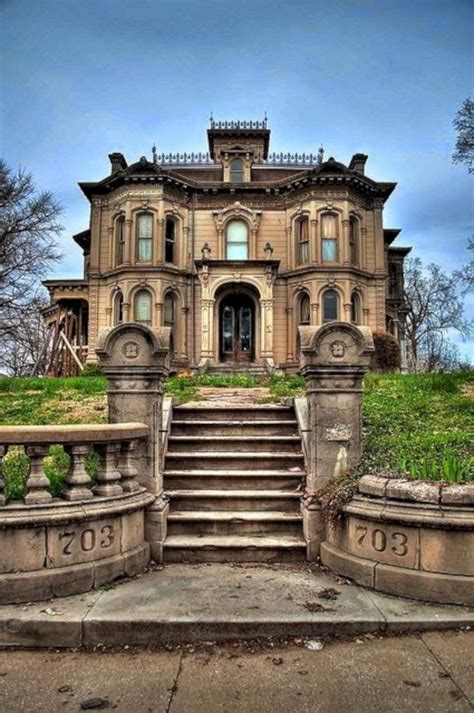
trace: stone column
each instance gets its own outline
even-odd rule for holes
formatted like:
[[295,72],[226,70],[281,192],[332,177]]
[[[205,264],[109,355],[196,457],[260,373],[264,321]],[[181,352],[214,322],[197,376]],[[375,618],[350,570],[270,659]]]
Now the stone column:
[[321,263],[320,252],[320,248],[318,236],[318,221],[315,219],[311,219],[310,222],[311,256],[311,261],[317,264]]
[[260,300],[260,312],[261,334],[261,357],[268,360],[273,360],[273,300],[270,299],[266,300]]
[[291,306],[286,308],[287,320],[287,356],[286,360],[290,363],[294,361],[294,346],[295,342],[294,323],[294,310]]
[[125,236],[124,253],[124,257],[123,264],[127,265],[131,264],[132,260],[132,255],[134,259],[134,243],[132,246],[132,220],[128,218],[125,221]]
[[318,555],[323,526],[317,492],[332,479],[344,475],[360,461],[362,420],[361,412],[363,376],[368,370],[371,357],[374,350],[371,330],[367,327],[359,327],[345,322],[332,322],[319,327],[300,326],[301,356],[301,373],[307,381],[307,402],[309,441],[306,485],[302,508],[308,559],[313,559]]
[[108,382],[107,389],[110,423],[138,422],[147,424],[150,428],[150,437],[137,451],[137,481],[155,496],[155,502],[147,509],[145,525],[147,541],[151,544],[152,559],[160,563],[163,558],[163,542],[166,535],[166,520],[169,507],[163,495],[163,452],[161,436],[163,417],[163,382],[169,372],[170,348],[170,328],[164,327],[153,329],[133,322],[119,325],[102,333],[96,350],[100,364]]

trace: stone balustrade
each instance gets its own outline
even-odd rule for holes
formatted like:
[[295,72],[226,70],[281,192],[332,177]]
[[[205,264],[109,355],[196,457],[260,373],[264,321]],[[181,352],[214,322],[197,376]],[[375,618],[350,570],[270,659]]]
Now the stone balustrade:
[[[33,505],[49,503],[52,499],[49,489],[50,483],[44,471],[44,460],[49,454],[50,445],[62,445],[70,458],[70,466],[64,480],[65,488],[61,497],[68,501],[83,501],[96,497],[110,497],[137,491],[140,487],[136,479],[137,473],[135,462],[135,456],[139,443],[148,437],[149,429],[145,424],[135,423],[104,425],[12,426],[0,427],[0,464],[10,446],[23,446],[30,462],[28,475],[25,484],[26,492],[25,503]],[[99,456],[99,465],[94,483],[86,471],[85,464],[86,457],[92,446]],[[6,502],[4,478],[0,478],[0,506],[6,506]]]
[[[10,446],[23,446],[29,459],[25,499],[8,501],[5,492],[5,473],[0,480],[0,603],[32,601],[85,592],[125,575],[131,576],[143,570],[150,561],[150,546],[145,537],[145,511],[153,505],[156,496],[139,483],[148,476],[141,472],[144,466],[138,455],[149,441],[149,427],[141,423],[122,423],[105,425],[0,427],[0,455],[3,460]],[[70,463],[64,478],[64,489],[59,497],[51,497],[50,483],[45,473],[45,461],[51,445],[63,445]],[[97,471],[92,479],[86,471],[86,457],[92,447],[97,455]]]

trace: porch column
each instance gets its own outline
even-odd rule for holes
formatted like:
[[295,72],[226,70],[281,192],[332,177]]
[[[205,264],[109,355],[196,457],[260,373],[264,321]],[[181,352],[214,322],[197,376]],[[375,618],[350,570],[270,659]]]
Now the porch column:
[[201,302],[201,360],[205,360],[213,358],[214,354],[213,350],[214,336],[214,299],[203,299]]
[[260,314],[261,330],[261,357],[273,361],[273,300],[260,300],[261,316]]
[[295,342],[294,319],[294,308],[289,307],[286,309],[287,319],[287,362],[292,363],[294,360],[294,346]]

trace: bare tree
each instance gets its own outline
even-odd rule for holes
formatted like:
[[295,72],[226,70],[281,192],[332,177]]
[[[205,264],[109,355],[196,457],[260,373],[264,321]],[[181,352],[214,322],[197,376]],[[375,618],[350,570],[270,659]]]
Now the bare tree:
[[462,284],[454,275],[445,274],[438,265],[430,264],[425,268],[419,258],[407,260],[404,271],[405,279],[404,291],[407,310],[406,333],[409,369],[415,371],[434,371],[454,368],[459,356],[455,346],[449,338],[450,331],[454,330],[464,337],[472,333],[472,324],[464,317],[464,304]]
[[[56,241],[63,229],[58,220],[63,209],[50,192],[38,191],[30,174],[21,169],[15,173],[0,159],[0,334],[4,364],[7,351],[13,350],[10,362],[18,365],[23,361],[21,340],[25,340],[31,349],[31,341],[35,333],[40,340],[36,317],[41,301],[41,279],[61,257]],[[19,367],[12,369],[15,373],[24,369]]]
[[[27,376],[38,373],[44,373],[48,355],[48,331],[42,315],[41,310],[48,305],[44,295],[37,295],[29,302],[21,320],[17,322],[15,313],[10,321],[11,327],[2,337],[2,349],[0,353],[0,372],[13,376]],[[8,319],[8,308],[4,311]]]
[[457,136],[454,153],[452,159],[454,163],[463,163],[467,165],[469,173],[474,173],[474,102],[469,98],[467,98],[457,113],[453,121],[453,125],[457,132]]

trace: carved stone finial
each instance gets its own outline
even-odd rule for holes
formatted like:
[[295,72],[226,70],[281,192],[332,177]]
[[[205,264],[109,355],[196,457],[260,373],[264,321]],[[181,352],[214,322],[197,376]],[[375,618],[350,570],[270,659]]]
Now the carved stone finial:
[[209,260],[211,253],[211,249],[208,243],[209,242],[205,242],[201,250],[202,255],[202,259],[205,261]]
[[152,147],[153,164],[155,164],[156,165],[158,163],[157,158],[157,153],[156,144],[154,143]]

